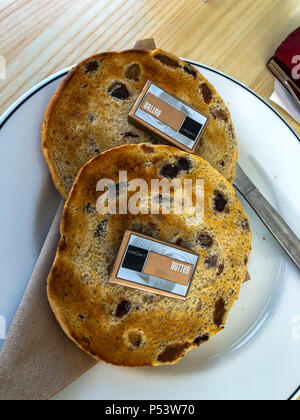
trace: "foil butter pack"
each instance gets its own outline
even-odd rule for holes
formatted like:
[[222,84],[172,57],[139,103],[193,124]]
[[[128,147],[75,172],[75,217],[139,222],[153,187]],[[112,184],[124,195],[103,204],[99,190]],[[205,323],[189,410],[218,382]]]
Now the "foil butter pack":
[[109,281],[115,283],[145,291],[154,293],[183,300],[186,299],[199,256],[195,253],[175,245],[164,242],[145,235],[128,230],[124,235]]
[[132,109],[128,116],[128,120],[134,125],[160,140],[171,144],[189,153],[194,153],[209,120],[208,117],[178,98],[168,93],[152,82],[148,80]]

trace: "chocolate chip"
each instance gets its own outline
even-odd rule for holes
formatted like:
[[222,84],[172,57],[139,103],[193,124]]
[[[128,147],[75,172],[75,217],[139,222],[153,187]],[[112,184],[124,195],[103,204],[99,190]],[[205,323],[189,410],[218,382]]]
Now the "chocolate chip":
[[143,296],[143,302],[148,303],[146,304],[150,304],[153,303],[154,299],[154,296],[152,295],[147,295]]
[[85,64],[84,69],[85,73],[89,73],[97,71],[99,67],[99,62],[96,60],[93,60],[89,61],[89,62]]
[[212,98],[212,92],[211,90],[206,83],[204,83],[198,87],[201,93],[205,103],[208,104],[211,102]]
[[212,255],[214,256],[211,256],[205,259],[205,263],[209,268],[213,268],[217,266],[218,261],[218,257],[216,255]]
[[218,327],[220,327],[223,323],[225,312],[225,303],[223,299],[221,297],[220,300],[219,298],[215,304],[215,307],[213,317],[214,324]]
[[[116,193],[117,195],[121,195],[125,193],[125,189],[126,190],[128,186],[128,182],[123,181],[121,182],[116,184]],[[121,189],[121,194],[120,191],[120,187]]]
[[225,198],[222,193],[219,192],[215,192],[214,199],[214,204],[215,210],[219,212],[223,212],[227,204],[227,200]]
[[165,143],[163,142],[162,141],[158,139],[153,137],[149,137],[149,141],[154,145],[160,145]]
[[85,211],[89,214],[91,214],[95,213],[95,206],[94,208],[90,202],[89,201],[85,207]]
[[129,96],[129,92],[127,88],[124,84],[119,82],[115,82],[109,87],[108,91],[111,96],[115,98],[124,100],[128,98]]
[[179,67],[179,66],[178,62],[174,60],[168,56],[163,54],[158,54],[154,55],[154,58],[159,61],[163,64],[172,67]]
[[221,121],[228,122],[228,117],[227,113],[224,109],[216,108],[211,108],[210,111],[214,119]]
[[231,135],[232,140],[234,140],[235,136],[234,137],[233,126],[230,124],[228,127],[229,134]]
[[183,246],[184,242],[185,242],[182,238],[178,238],[176,241],[176,245]]
[[79,314],[78,317],[82,322],[86,317],[85,315]]
[[89,338],[85,336],[83,336],[82,339],[83,343],[88,346],[90,346],[91,343]]
[[201,312],[203,308],[203,304],[201,299],[199,299],[199,301],[196,307],[196,311],[200,312],[200,310]]
[[120,134],[122,135],[120,136],[125,137],[127,137],[136,138],[140,136],[138,134],[127,131]]
[[125,70],[125,77],[128,79],[132,80],[139,81],[139,79],[141,72],[140,66],[136,63],[132,63],[134,64],[130,64]]
[[190,162],[187,158],[182,157],[177,161],[177,165],[176,166],[180,169],[178,170],[189,171],[191,167],[191,163]]
[[110,275],[112,271],[114,264],[114,262],[111,262],[109,265],[108,263],[107,270],[108,275]]
[[220,163],[223,168],[225,166],[225,162],[223,161],[220,162]]
[[139,233],[150,236],[158,236],[160,229],[156,224],[150,221],[149,222],[143,223],[139,223],[135,222],[131,227],[132,230]]
[[126,300],[122,300],[118,305],[116,310],[115,315],[117,318],[121,318],[127,314],[130,310],[131,308],[131,304],[130,302]]
[[106,267],[108,275],[110,275],[114,265],[114,263],[116,259],[117,251],[114,251],[113,254],[106,256]]
[[241,224],[241,226],[245,231],[249,232],[250,230],[249,221],[246,219],[244,219]]
[[191,167],[191,163],[190,162],[187,158],[183,157],[181,157],[174,166],[174,164],[168,164],[162,167],[161,171],[160,172],[161,176],[172,179],[173,178],[177,177],[178,173],[181,171],[189,171]]
[[179,169],[177,165],[168,164],[164,166],[163,166],[160,172],[160,174],[162,177],[171,178],[169,179],[176,178],[180,170]]
[[98,154],[100,153],[100,149],[99,151],[98,146],[95,140],[94,139],[90,139],[90,146],[92,150],[92,151],[94,154]]
[[176,344],[167,346],[163,352],[159,354],[157,360],[164,363],[168,362],[172,362],[176,360],[181,356],[182,356],[185,350],[185,349],[189,346],[185,343],[181,344]]
[[159,194],[159,195],[155,197],[155,201],[159,203],[160,204],[162,204],[163,200],[163,198],[162,194]]
[[155,150],[153,146],[152,145],[142,144],[141,148],[142,148],[145,153],[154,153]]
[[190,249],[192,248],[190,242],[181,238],[178,238],[176,242],[176,246],[177,245],[183,248]]
[[97,117],[95,115],[89,114],[88,117],[89,122],[91,123],[97,119]]
[[223,264],[225,263],[221,263],[218,267],[217,274],[217,276],[221,275],[224,270],[225,265]]
[[244,263],[246,266],[248,262],[248,258],[246,255],[244,259]]
[[89,214],[91,214],[93,211],[92,205],[89,201],[85,207],[84,206],[84,211],[85,211]]
[[139,347],[141,345],[142,341],[142,337],[140,336],[136,336],[135,338],[131,338],[130,340],[131,344],[135,346],[135,347]]
[[187,74],[192,75],[196,80],[197,76],[197,73],[195,69],[190,65],[189,64],[185,66],[184,65],[183,69]]
[[197,239],[197,243],[198,241],[202,247],[206,248],[210,248],[212,246],[213,242],[213,240],[211,236],[207,234],[200,234]]
[[108,220],[106,219],[105,219],[101,221],[98,225],[95,232],[94,233],[94,237],[98,237],[102,236],[102,234],[106,231],[107,227]]
[[209,339],[209,337],[206,333],[205,335],[201,335],[197,337],[194,341],[194,345],[195,343],[197,346],[201,346],[199,345],[201,344],[208,341]]
[[140,332],[136,331],[131,331],[128,335],[128,340],[133,346],[138,347],[140,346],[143,340],[142,335]]

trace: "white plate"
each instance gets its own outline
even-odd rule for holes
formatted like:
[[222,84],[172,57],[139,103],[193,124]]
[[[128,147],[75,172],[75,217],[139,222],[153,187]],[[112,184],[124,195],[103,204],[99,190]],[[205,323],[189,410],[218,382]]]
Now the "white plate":
[[[300,351],[299,322],[300,275],[246,203],[242,200],[243,206],[250,217],[253,234],[253,249],[249,269],[252,280],[243,286],[240,297],[229,317],[226,329],[206,344],[191,352],[178,365],[156,368],[120,368],[100,363],[57,395],[55,399],[287,399],[295,392],[300,382]],[[44,110],[66,69],[42,82],[17,101],[0,119],[0,194],[1,198],[0,215],[0,262],[1,272],[0,295],[0,336],[4,317],[9,327],[27,284],[59,202],[59,197],[52,184],[49,173],[40,151],[40,128]],[[273,108],[242,84],[214,69],[192,62],[217,89],[230,108],[237,132],[239,143],[239,163],[298,235],[300,236],[299,212],[300,144],[296,134]]]

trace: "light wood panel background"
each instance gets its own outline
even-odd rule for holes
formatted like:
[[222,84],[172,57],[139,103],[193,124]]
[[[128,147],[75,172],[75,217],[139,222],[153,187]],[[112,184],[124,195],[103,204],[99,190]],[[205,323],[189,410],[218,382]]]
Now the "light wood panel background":
[[[7,64],[7,80],[0,80],[0,115],[4,112],[15,100],[35,84],[61,69],[74,64],[85,57],[101,51],[118,50],[132,47],[135,40],[151,37],[155,38],[157,45],[180,56],[199,61],[227,73],[244,83],[266,99],[271,95],[273,89],[274,79],[265,66],[267,60],[286,36],[300,24],[300,0],[209,0],[205,2],[200,0],[0,0],[0,55],[4,56]],[[295,122],[281,109],[275,106],[300,135],[300,125]]]
[[[16,0],[0,0],[0,54],[5,57],[7,64],[7,80],[0,80],[0,114],[32,86],[53,73],[78,61],[87,56],[100,51],[130,48],[136,39],[155,37],[157,45],[180,56],[196,60],[218,69],[238,79],[267,99],[271,94],[273,87],[273,78],[265,66],[266,62],[283,39],[300,24],[300,0],[209,0],[205,2],[200,0]],[[277,108],[300,135],[300,125],[295,122],[283,111]]]

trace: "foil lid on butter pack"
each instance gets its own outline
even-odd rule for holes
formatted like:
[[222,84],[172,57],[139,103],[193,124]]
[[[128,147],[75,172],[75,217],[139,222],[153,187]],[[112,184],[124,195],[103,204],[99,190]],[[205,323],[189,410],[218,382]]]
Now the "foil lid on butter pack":
[[170,143],[187,152],[194,153],[209,120],[208,117],[178,98],[168,93],[155,84],[148,80],[144,88],[128,116],[128,121],[147,132],[151,135],[165,142]]
[[129,230],[125,232],[121,246],[110,277],[110,282],[120,284],[129,287],[170,297],[185,300],[187,295],[198,260],[199,256],[191,251],[166,242],[164,242]]

